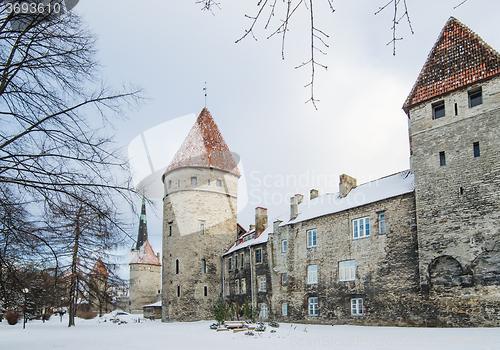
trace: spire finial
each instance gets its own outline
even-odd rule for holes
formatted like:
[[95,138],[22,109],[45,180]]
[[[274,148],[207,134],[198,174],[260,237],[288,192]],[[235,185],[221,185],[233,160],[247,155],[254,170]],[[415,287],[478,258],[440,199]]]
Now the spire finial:
[[207,88],[206,84],[207,84],[205,81],[205,87],[203,88],[205,99],[205,109],[207,106]]

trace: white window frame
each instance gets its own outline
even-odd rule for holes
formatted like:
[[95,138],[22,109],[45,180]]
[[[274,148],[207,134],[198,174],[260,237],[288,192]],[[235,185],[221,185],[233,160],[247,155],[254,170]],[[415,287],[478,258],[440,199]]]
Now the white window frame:
[[317,229],[307,230],[307,248],[317,247]]
[[246,294],[246,280],[247,279],[243,278],[241,280],[241,294]]
[[318,266],[316,265],[308,265],[308,270],[307,274],[308,280],[307,284],[317,284],[318,282]]
[[364,218],[355,219],[352,221],[353,233],[353,239],[358,239],[368,237],[370,236],[370,218],[368,217],[362,217]]
[[385,210],[384,212],[380,212],[378,213],[379,225],[379,234],[386,234],[387,230],[386,223],[386,219]]
[[319,316],[319,304],[318,297],[309,297],[308,300],[308,316]]
[[285,253],[288,251],[288,244],[287,240],[282,240],[282,252]]
[[363,298],[352,298],[351,301],[351,315],[354,316],[363,316]]
[[261,311],[260,313],[261,319],[266,320],[268,318],[267,311],[267,305],[265,304],[261,304]]
[[281,315],[284,316],[288,316],[288,312],[287,311],[288,307],[288,303],[287,302],[283,302],[281,305]]
[[266,277],[264,276],[259,276],[259,292],[266,292]]
[[[258,249],[256,249],[255,254],[255,258],[256,264],[258,264],[262,263],[262,249],[260,248]],[[257,256],[258,258],[258,254],[260,256],[260,261],[258,261]],[[259,254],[256,253],[260,252]]]
[[355,260],[348,260],[350,261],[345,261],[339,262],[339,281],[354,281],[356,277],[356,271]]
[[235,294],[240,294],[240,281],[241,280],[237,279],[235,281]]

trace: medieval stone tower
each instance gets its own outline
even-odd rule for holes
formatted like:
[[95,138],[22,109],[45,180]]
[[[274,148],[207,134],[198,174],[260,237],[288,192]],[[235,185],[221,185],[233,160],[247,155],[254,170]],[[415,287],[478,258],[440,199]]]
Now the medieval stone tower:
[[236,163],[209,111],[205,107],[162,177],[164,187],[163,236],[163,275],[162,279],[163,291],[163,321],[189,321],[213,318],[212,308],[215,301],[222,291],[222,269],[221,256],[236,239],[237,225],[237,193],[239,173]]
[[131,253],[129,290],[130,306],[129,311],[133,313],[143,313],[143,306],[157,302],[161,291],[161,265],[148,240],[146,213],[146,204],[144,198],[142,204],[137,243]]
[[471,30],[454,18],[450,18],[433,48],[404,106],[410,121],[411,168],[415,176],[415,189],[418,232],[420,283],[423,294],[440,301],[444,310],[484,310],[494,301],[492,288],[500,283],[500,96],[500,55]]

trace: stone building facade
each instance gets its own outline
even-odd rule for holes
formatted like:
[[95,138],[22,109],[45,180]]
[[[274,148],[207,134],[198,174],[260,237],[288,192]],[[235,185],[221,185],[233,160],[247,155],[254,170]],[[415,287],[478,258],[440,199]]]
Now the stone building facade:
[[[219,293],[223,293],[227,301],[241,305],[249,299],[263,320],[333,324],[444,326],[500,326],[500,136],[500,55],[467,27],[454,18],[449,18],[404,105],[409,121],[411,169],[360,185],[350,176],[340,175],[339,193],[321,195],[313,189],[307,202],[301,194],[291,198],[289,214],[274,221],[270,227],[267,223],[267,208],[256,208],[256,224],[247,233],[236,225],[236,213],[228,220],[227,212],[237,193],[226,191],[226,207],[211,194],[208,183],[195,190],[188,189],[191,177],[208,177],[209,172],[228,170],[206,165],[204,157],[188,158],[197,165],[174,167],[164,175],[165,192],[164,231],[164,265],[169,264],[169,272],[164,273],[163,287],[184,285],[185,298],[171,287],[163,302],[164,320],[212,319],[211,306]],[[196,292],[205,282],[199,263],[210,255],[214,260],[210,286],[211,299],[197,296]],[[205,235],[193,233],[201,220],[232,223],[217,226],[217,235],[225,238],[206,240]],[[171,182],[188,181],[182,189],[184,197],[177,201],[178,212],[172,205],[175,201]],[[186,260],[186,270],[176,276],[173,271],[175,259]],[[237,177],[235,173],[228,184],[227,189],[236,188]],[[181,220],[187,229],[187,235],[178,232]]]

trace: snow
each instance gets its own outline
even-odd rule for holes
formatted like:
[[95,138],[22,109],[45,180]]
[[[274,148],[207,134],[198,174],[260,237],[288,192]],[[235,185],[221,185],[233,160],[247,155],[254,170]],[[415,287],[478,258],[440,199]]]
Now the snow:
[[[271,231],[270,228],[266,228],[258,237],[236,245],[236,243],[224,254],[222,255],[224,256],[238,250],[251,246],[267,242],[270,231]],[[246,236],[251,234],[255,232],[256,231],[251,231],[244,235]]]
[[142,308],[147,307],[160,307],[162,306],[162,302],[160,301],[157,302],[152,304],[142,306],[144,307]]
[[414,176],[408,169],[401,172],[372,181],[358,186],[350,191],[346,197],[340,198],[339,193],[328,193],[306,202],[299,204],[299,214],[296,219],[288,221],[289,216],[284,215],[278,219],[283,221],[280,226],[297,223],[333,213],[335,213],[385,199],[408,193],[413,192],[415,187],[414,182]]
[[[4,319],[0,324],[0,348],[5,349],[34,349],[38,350],[59,349],[83,350],[96,349],[102,350],[155,349],[236,349],[240,350],[249,349],[269,350],[284,349],[393,349],[411,350],[415,349],[487,350],[500,348],[500,328],[411,328],[344,326],[291,324],[281,324],[274,334],[269,332],[274,329],[268,326],[262,335],[248,336],[243,333],[219,332],[208,329],[212,321],[189,322],[183,323],[163,323],[159,320],[155,321],[144,320],[135,315],[118,316],[122,320],[126,319],[129,323],[123,324],[108,322],[114,315],[110,314],[100,319],[86,320],[76,319],[76,327],[67,328],[67,315],[61,323],[56,315],[44,324],[40,321],[29,321],[23,331],[22,322],[10,327]],[[140,323],[133,322],[139,318]]]

